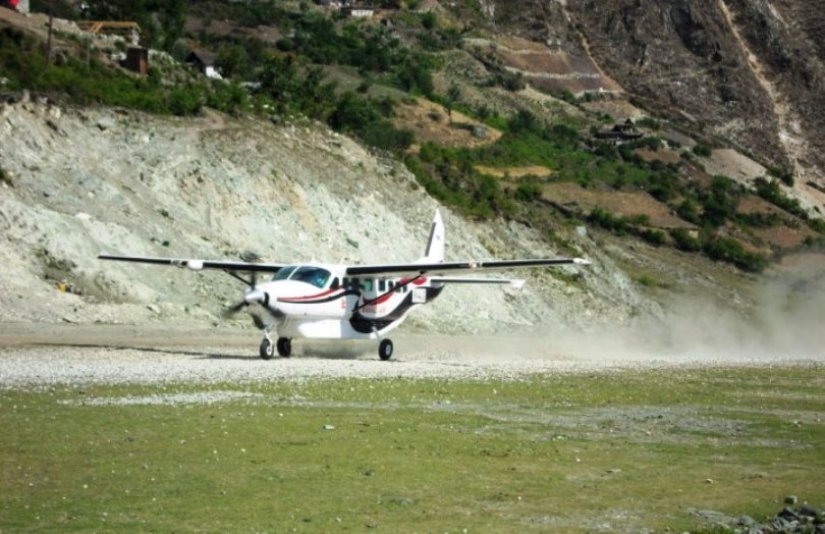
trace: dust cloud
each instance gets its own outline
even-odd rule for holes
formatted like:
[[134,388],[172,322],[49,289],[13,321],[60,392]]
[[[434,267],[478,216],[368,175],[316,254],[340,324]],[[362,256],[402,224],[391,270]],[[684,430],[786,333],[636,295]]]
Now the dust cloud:
[[756,287],[750,303],[734,305],[713,298],[682,295],[663,303],[663,315],[655,318],[639,318],[626,325],[600,325],[586,331],[566,331],[552,342],[561,351],[575,359],[625,361],[630,360],[705,361],[719,364],[748,362],[789,361],[812,361],[825,362],[825,256],[811,256],[795,260],[793,264],[772,275],[766,275]]

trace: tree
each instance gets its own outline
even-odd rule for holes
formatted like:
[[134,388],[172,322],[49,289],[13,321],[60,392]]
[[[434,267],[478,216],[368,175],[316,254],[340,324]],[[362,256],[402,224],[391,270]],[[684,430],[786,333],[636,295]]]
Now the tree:
[[239,45],[226,45],[219,48],[215,61],[216,65],[219,69],[223,77],[227,78],[244,77],[249,69],[249,58],[245,48]]

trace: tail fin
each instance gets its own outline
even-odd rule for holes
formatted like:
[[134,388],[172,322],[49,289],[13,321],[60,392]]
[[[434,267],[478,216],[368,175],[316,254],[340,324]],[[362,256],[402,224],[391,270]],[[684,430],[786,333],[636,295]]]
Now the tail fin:
[[437,208],[431,226],[428,240],[424,255],[419,261],[419,263],[439,263],[444,261],[445,245],[445,226],[439,210]]

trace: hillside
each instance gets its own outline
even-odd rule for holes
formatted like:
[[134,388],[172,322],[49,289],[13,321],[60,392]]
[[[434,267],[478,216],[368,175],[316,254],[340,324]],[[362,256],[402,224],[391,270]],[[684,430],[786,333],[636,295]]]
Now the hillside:
[[[56,37],[57,63],[42,64],[43,15],[22,16],[0,9],[6,102],[2,107],[1,145],[3,245],[9,259],[0,299],[5,320],[120,321],[216,318],[220,308],[236,300],[241,286],[225,277],[98,264],[97,252],[232,258],[249,249],[272,261],[319,260],[347,261],[406,260],[417,258],[433,209],[440,204],[448,215],[449,257],[583,255],[595,261],[592,269],[530,275],[530,289],[517,295],[497,290],[458,289],[419,317],[419,324],[443,331],[621,324],[643,317],[661,318],[684,295],[753,311],[764,279],[748,273],[781,273],[799,256],[817,255],[825,233],[817,119],[796,121],[816,92],[782,92],[776,77],[760,70],[744,7],[720,3],[712,18],[705,4],[679,9],[657,4],[659,18],[622,3],[587,12],[578,4],[533,1],[520,11],[505,3],[422,2],[383,11],[370,20],[349,21],[333,10],[290,3],[229,3],[203,0],[188,6],[176,41],[163,13],[148,16],[157,27],[143,38],[170,51],[150,53],[152,67],[147,78],[125,73],[115,61],[126,45],[116,37],[91,38],[64,20]],[[750,59],[731,71],[741,102],[695,98],[719,83],[715,56],[703,52],[716,50]],[[214,50],[227,81],[210,81],[180,63],[184,43]],[[630,118],[635,140],[614,145],[598,136]],[[635,55],[647,40],[654,44],[649,65]],[[792,120],[799,142],[788,143],[784,120]],[[665,20],[665,38],[659,39],[655,20]],[[77,10],[68,1],[62,5],[70,19]],[[643,34],[627,38],[628,24]],[[220,16],[220,24],[207,23],[207,15]],[[680,68],[677,81],[664,70]],[[615,45],[629,38],[637,48]]]
[[[0,188],[3,257],[5,261],[0,300],[3,320],[132,322],[143,320],[213,320],[227,303],[236,301],[244,287],[223,274],[185,272],[103,263],[95,259],[100,252],[183,257],[237,258],[244,250],[253,250],[269,261],[412,261],[421,255],[435,204],[401,165],[372,156],[351,140],[309,124],[275,127],[265,122],[210,114],[202,119],[162,119],[139,113],[67,109],[25,102],[0,108],[0,143],[4,148],[3,163],[14,185]],[[620,322],[647,305],[632,284],[603,259],[594,269],[583,272],[563,269],[561,277],[530,275],[531,289],[517,294],[495,288],[456,288],[417,318],[441,331],[491,329],[558,323],[582,324],[591,317]],[[447,211],[449,258],[473,258],[554,255],[554,251],[534,231],[516,224],[475,225]],[[590,240],[584,239],[573,245],[588,256],[602,257]],[[59,282],[67,282],[76,294],[57,292]]]

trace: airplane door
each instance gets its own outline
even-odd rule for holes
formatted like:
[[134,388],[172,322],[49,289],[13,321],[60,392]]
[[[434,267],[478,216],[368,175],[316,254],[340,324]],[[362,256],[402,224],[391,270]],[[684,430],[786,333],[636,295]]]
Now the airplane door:
[[422,304],[426,303],[427,292],[426,288],[416,287],[412,291],[412,302],[415,304]]

